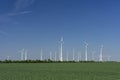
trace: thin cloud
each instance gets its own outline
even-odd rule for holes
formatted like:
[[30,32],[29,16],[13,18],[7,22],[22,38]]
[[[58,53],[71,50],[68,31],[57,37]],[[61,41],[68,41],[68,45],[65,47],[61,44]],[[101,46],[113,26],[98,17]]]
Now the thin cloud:
[[27,7],[28,7],[33,4],[35,0],[17,0],[15,4],[14,12],[15,11],[19,11],[25,9]]
[[24,11],[22,12],[18,12],[14,13],[16,12],[12,13],[8,13],[8,16],[14,16],[27,14],[32,13],[32,11]]
[[11,23],[15,24],[19,22],[14,21],[12,18],[12,17],[17,16],[28,14],[33,12],[31,11],[24,11],[22,12],[15,12],[17,13],[13,12],[15,13],[10,13],[2,15],[0,15],[0,23]]
[[14,3],[14,7],[11,11],[11,12],[3,14],[0,14],[0,24],[3,23],[17,23],[19,22],[14,22],[13,18],[14,16],[18,16],[26,14],[32,13],[32,11],[26,11],[28,10],[25,11],[23,10],[33,4],[35,0],[16,0],[15,5]]

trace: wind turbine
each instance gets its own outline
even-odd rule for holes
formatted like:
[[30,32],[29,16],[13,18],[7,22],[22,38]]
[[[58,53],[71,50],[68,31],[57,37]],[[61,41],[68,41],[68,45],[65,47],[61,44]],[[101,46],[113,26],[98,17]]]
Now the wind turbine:
[[7,56],[7,60],[10,60],[10,56]]
[[43,56],[42,48],[41,50],[40,54],[40,58],[41,62],[43,59],[42,55]]
[[85,46],[85,61],[89,60],[87,58],[87,53],[88,43],[86,42],[84,42]]
[[77,62],[78,61],[79,63],[80,59],[79,53],[78,52]]
[[61,42],[60,47],[60,61],[63,61],[63,55],[62,57],[63,51],[63,47],[62,49],[63,45],[63,37],[61,37],[61,39],[60,44]]
[[75,53],[74,48],[73,49],[73,61],[76,59],[74,58],[75,56],[74,57]]
[[56,50],[55,53],[55,61],[57,61],[56,56]]
[[108,61],[110,61],[111,57],[112,56],[108,56]]
[[50,60],[52,60],[52,52],[50,50]]
[[68,50],[66,53],[66,59],[67,63],[69,60],[68,59],[69,55],[68,54]]
[[24,48],[18,52],[22,53],[21,54],[21,60],[24,60],[24,52],[25,52]]
[[26,49],[24,54],[25,56],[25,60],[27,60],[27,50]]
[[99,61],[103,61],[103,52],[102,54],[103,50],[103,45],[101,45],[100,50]]
[[80,51],[79,53],[79,61],[81,61],[82,60],[81,53]]
[[95,61],[95,57],[94,59],[95,55],[94,57],[95,51],[92,51],[92,60]]

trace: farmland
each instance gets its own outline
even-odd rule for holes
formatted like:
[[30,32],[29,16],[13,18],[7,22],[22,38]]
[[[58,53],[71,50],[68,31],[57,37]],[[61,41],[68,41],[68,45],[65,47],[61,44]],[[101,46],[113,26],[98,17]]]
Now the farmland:
[[0,80],[120,80],[120,63],[1,63],[0,66]]

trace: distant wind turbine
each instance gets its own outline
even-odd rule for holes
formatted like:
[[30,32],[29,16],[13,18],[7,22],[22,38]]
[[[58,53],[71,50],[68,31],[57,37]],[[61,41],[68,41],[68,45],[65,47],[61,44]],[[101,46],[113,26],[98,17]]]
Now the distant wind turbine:
[[62,57],[63,53],[63,37],[61,37],[61,39],[60,44],[61,42],[60,47],[60,61],[63,61],[63,55]]
[[79,52],[79,61],[83,60],[82,59],[81,52]]
[[69,56],[68,51],[66,53],[66,61],[69,61],[69,58],[68,60]]
[[86,42],[84,42],[85,46],[85,61],[87,61],[87,53],[88,43]]
[[22,53],[21,54],[21,60],[24,60],[24,56],[25,50],[24,48],[18,52]]
[[10,60],[10,56],[7,56],[7,60]]
[[111,57],[112,56],[108,56],[108,61],[110,61]]
[[52,60],[52,52],[50,52],[50,60]]
[[78,61],[81,61],[81,52],[79,50],[78,55]]
[[102,54],[103,50],[103,45],[101,45],[100,50],[99,61],[103,61],[103,52]]
[[24,55],[25,53],[25,60],[27,60],[27,55],[28,57],[27,51],[26,49]]
[[73,61],[75,61],[75,52],[73,47]]
[[54,57],[55,61],[57,61],[56,56],[56,50],[55,52],[55,59]]
[[40,57],[41,62],[43,60],[43,56],[42,58],[43,55],[43,52],[41,48]]
[[79,63],[80,59],[79,53],[78,52],[77,60]]
[[95,56],[95,51],[92,51],[92,61],[95,61],[95,57],[94,54]]

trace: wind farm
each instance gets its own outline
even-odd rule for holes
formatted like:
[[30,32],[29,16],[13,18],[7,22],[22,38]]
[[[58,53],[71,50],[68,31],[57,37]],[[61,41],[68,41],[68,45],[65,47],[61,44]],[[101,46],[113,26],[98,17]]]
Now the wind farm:
[[0,80],[120,80],[120,35],[119,37],[120,31],[120,0],[0,0]]
[[[74,48],[72,48],[69,52],[68,50],[64,51],[64,50],[63,46],[64,47],[63,43],[66,43],[63,41],[63,37],[61,37],[60,42],[58,49],[58,52],[57,50],[53,51],[48,51],[48,53],[41,48],[40,51],[39,55],[39,59],[35,58],[37,59],[33,59],[36,60],[43,61],[47,61],[49,60],[55,62],[62,62],[66,61],[64,62],[70,62],[68,61],[73,62],[71,61],[76,62],[83,62],[81,61],[86,62],[91,62],[89,61],[98,62],[103,62],[106,60],[103,60],[104,55],[103,52],[104,52],[103,49],[103,45],[100,46],[100,52],[99,50],[98,54],[99,52],[98,59],[95,60],[95,56],[93,55],[96,55],[92,53],[91,55],[89,51],[88,53],[89,46],[88,48],[88,44],[87,42],[83,42],[84,45],[85,43],[85,50],[82,54],[80,51],[80,50],[81,49],[77,50]],[[33,57],[29,55],[30,49],[29,52],[24,48],[20,50],[17,54],[21,54],[20,55],[19,57],[21,58],[14,60],[15,59],[10,59],[8,55],[7,58],[5,60],[13,61],[13,62],[18,60],[19,61],[23,61],[32,60],[32,59],[29,58],[28,60],[28,56],[31,57]],[[108,61],[110,61],[110,56],[105,59]],[[89,53],[91,56],[88,56]],[[45,57],[43,60],[43,56]],[[49,56],[48,54],[49,52]],[[11,56],[12,58],[12,55]]]
[[[30,48],[29,50],[24,48],[18,51],[17,54],[19,54],[19,55],[18,59],[12,59],[12,55],[8,56],[7,56],[5,60],[0,60],[0,69],[2,73],[0,73],[0,79],[3,80],[42,80],[40,79],[47,80],[59,80],[63,79],[70,80],[77,80],[75,79],[82,80],[94,80],[92,79],[99,80],[103,79],[108,80],[115,80],[120,78],[119,75],[118,71],[116,71],[117,68],[119,70],[120,65],[119,62],[113,61],[112,60],[110,55],[104,56],[105,54],[104,50],[105,46],[103,48],[103,45],[98,45],[98,47],[95,51],[91,50],[90,45],[91,47],[90,42],[88,47],[88,42],[82,41],[81,41],[83,45],[82,48],[72,48],[68,50],[66,49],[65,51],[65,45],[67,41],[63,40],[66,38],[60,37],[62,38],[58,39],[59,43],[57,45],[59,46],[54,51],[50,50],[49,51],[45,51],[45,49],[41,48],[39,48],[38,52],[39,54],[37,59],[37,57],[33,59],[32,60],[32,56],[30,56]],[[12,70],[12,75],[11,73]],[[111,77],[112,75],[112,79]],[[96,52],[97,51],[99,52]],[[107,76],[104,76],[105,75]],[[60,77],[62,78],[59,78]]]

